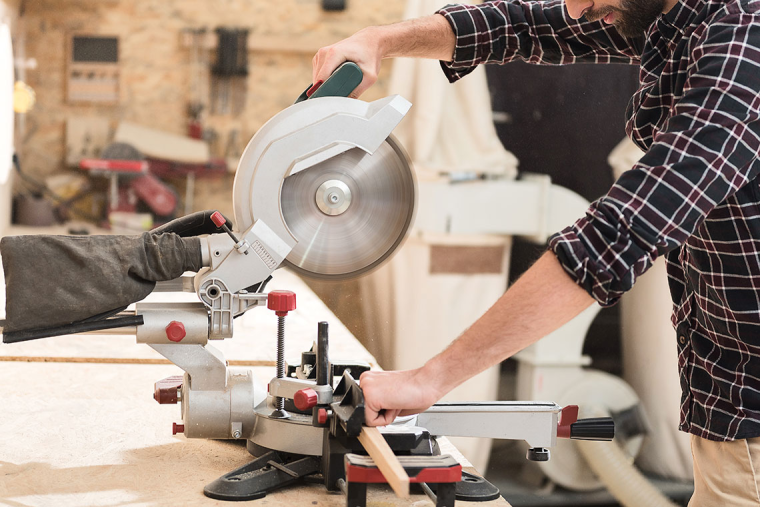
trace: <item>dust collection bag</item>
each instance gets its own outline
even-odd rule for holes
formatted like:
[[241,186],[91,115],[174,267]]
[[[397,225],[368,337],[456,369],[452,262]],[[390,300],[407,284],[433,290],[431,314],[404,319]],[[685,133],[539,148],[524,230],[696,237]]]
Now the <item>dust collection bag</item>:
[[52,236],[38,235],[5,237],[0,242],[0,248],[6,284],[6,318],[3,330],[4,335],[25,330],[55,328],[120,311],[130,304],[143,299],[154,289],[156,282],[174,279],[186,271],[198,271],[201,267],[200,239],[192,237],[185,238],[173,233],[155,234],[145,233],[139,236]]

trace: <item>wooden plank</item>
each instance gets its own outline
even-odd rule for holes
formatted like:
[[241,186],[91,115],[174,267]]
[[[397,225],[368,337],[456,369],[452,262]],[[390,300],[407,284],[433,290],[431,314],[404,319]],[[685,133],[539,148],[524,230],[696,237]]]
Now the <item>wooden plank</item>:
[[127,143],[132,145],[145,155],[156,158],[187,163],[196,163],[201,164],[209,161],[209,148],[205,142],[184,136],[129,122],[120,122],[114,135],[114,141]]
[[398,497],[403,498],[409,498],[409,485],[410,481],[408,475],[387,443],[377,428],[364,426],[358,438],[360,442],[383,474],[385,478]]

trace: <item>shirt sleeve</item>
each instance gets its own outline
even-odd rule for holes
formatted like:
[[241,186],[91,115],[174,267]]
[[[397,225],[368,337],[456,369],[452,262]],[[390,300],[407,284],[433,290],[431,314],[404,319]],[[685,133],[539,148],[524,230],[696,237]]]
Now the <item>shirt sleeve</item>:
[[570,276],[604,307],[614,304],[652,264],[655,258],[683,244],[698,228],[713,209],[758,176],[760,145],[760,46],[760,17],[744,14],[712,23],[692,50],[691,63],[681,96],[672,107],[672,114],[662,130],[654,136],[652,146],[637,164],[619,178],[607,194],[592,204],[583,218],[550,238],[549,246]]
[[442,68],[451,83],[470,73],[480,63],[505,63],[519,59],[529,63],[561,65],[575,63],[620,63],[639,64],[640,49],[643,45],[643,39],[628,39],[623,37],[610,25],[605,25],[600,21],[573,20],[567,14],[563,0],[537,1],[509,0],[499,0],[476,5],[449,5],[436,12],[448,20],[456,36],[455,50],[452,62],[441,62]]

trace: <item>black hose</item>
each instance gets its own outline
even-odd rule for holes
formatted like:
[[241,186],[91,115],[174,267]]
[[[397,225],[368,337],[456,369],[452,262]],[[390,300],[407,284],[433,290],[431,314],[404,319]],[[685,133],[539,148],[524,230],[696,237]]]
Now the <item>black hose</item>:
[[81,321],[66,325],[48,328],[40,328],[3,333],[3,342],[7,344],[33,340],[50,337],[117,328],[144,325],[144,320],[142,315],[131,316],[119,317],[96,321]]

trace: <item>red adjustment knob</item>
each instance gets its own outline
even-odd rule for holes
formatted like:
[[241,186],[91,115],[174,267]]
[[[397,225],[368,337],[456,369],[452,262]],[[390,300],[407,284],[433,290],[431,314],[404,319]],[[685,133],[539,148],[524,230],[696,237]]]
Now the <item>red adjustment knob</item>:
[[178,433],[184,433],[184,425],[182,424],[172,423],[172,434],[175,435]]
[[578,420],[579,408],[577,405],[569,405],[562,408],[558,425],[557,433],[557,437],[562,438],[571,438],[571,426]]
[[184,376],[171,376],[154,383],[154,399],[160,404],[176,404],[179,398],[178,394],[183,384]]
[[319,408],[321,409],[318,409],[318,423],[321,424],[326,424],[328,419],[327,414],[327,410],[323,408]]
[[309,388],[305,388],[296,392],[293,399],[295,405],[298,410],[305,411],[309,410],[316,406],[318,401],[318,396],[315,390]]
[[226,220],[224,216],[218,211],[215,211],[210,217],[212,221],[217,227],[217,228],[221,228],[225,223],[226,225]]
[[165,330],[167,338],[171,341],[176,342],[180,342],[186,335],[186,331],[184,326],[182,322],[176,321],[172,321],[166,326]]
[[296,309],[296,294],[290,291],[280,290],[268,292],[267,308],[275,311],[277,316],[285,316],[288,312]]

